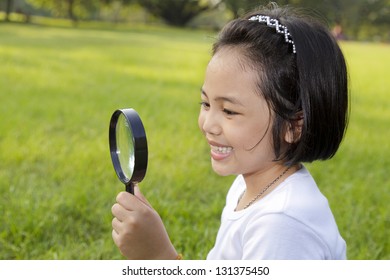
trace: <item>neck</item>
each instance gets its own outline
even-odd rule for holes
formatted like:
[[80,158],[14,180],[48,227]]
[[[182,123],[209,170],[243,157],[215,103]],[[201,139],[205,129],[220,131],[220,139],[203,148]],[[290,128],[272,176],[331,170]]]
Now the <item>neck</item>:
[[275,163],[274,165],[268,166],[263,169],[256,172],[247,174],[243,174],[244,179],[246,184],[246,192],[249,193],[253,193],[257,194],[262,189],[271,182],[277,177],[284,171],[286,170],[287,166],[281,163]]
[[[265,196],[273,190],[282,182],[288,177],[299,169],[300,165],[295,165],[288,168],[285,164],[275,164],[267,168],[252,174],[245,174],[243,175],[246,185],[246,189],[237,206],[236,210],[241,210],[245,208],[255,198],[264,191],[264,193],[256,199],[256,201],[260,199]],[[270,185],[273,181],[274,183]]]

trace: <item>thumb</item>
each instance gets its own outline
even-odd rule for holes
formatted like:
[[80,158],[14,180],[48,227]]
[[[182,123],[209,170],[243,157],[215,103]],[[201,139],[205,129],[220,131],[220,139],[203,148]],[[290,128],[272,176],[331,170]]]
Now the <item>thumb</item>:
[[138,184],[135,184],[134,187],[134,195],[142,202],[149,207],[152,208],[151,204],[148,201],[141,192],[140,188],[139,188]]

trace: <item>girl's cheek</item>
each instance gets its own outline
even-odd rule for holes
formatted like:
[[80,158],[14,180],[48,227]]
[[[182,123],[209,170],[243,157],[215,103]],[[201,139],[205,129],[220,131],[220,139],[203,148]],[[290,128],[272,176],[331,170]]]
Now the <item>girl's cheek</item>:
[[200,111],[198,118],[198,124],[199,128],[203,134],[204,131],[203,130],[204,117],[202,111]]

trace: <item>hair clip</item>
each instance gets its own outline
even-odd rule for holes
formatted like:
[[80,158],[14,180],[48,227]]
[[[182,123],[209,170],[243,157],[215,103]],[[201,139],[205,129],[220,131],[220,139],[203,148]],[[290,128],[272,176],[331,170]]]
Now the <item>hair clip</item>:
[[271,18],[268,16],[260,15],[256,15],[249,18],[250,21],[257,21],[261,23],[265,23],[268,25],[266,26],[274,27],[277,33],[279,33],[284,34],[285,40],[286,43],[290,43],[291,44],[293,49],[293,53],[296,53],[296,49],[294,41],[293,42],[292,37],[287,28],[287,27],[279,23],[280,22],[276,19]]

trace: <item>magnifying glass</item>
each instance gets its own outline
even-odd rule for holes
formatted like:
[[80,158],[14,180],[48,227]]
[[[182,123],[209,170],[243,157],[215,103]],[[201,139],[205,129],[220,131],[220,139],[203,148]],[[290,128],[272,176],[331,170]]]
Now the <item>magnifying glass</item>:
[[145,175],[147,168],[148,154],[146,134],[141,120],[137,112],[133,109],[118,109],[113,114],[110,121],[109,132],[109,143],[112,162],[117,175],[120,181],[125,184],[127,192],[134,194],[134,185],[142,181]]

